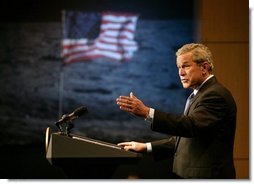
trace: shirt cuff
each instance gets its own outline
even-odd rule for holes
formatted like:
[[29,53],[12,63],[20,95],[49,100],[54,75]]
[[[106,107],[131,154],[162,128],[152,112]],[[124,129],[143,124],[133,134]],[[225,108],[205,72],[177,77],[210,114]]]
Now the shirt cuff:
[[145,121],[152,122],[153,122],[154,116],[154,111],[156,111],[152,108],[150,108],[149,111],[148,115],[145,119]]
[[146,143],[147,148],[147,152],[150,153],[152,152],[152,147],[151,143]]

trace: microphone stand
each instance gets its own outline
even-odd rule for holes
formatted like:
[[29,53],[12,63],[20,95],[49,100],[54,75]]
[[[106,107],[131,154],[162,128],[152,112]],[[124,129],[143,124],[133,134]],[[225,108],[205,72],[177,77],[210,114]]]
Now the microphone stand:
[[[62,123],[57,122],[55,123],[59,130],[60,130],[60,134],[65,136],[69,136],[70,132],[70,131],[74,126],[73,122],[72,124],[72,119],[67,118],[66,121],[60,122]],[[66,114],[65,116],[64,114],[62,118],[65,118]]]

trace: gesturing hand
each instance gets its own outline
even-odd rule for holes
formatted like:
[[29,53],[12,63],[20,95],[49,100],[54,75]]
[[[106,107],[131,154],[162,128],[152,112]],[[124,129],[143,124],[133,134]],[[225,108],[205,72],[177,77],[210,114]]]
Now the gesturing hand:
[[139,100],[131,91],[130,96],[120,96],[120,97],[116,99],[117,105],[119,105],[120,109],[124,111],[128,112],[140,117],[146,118],[149,112],[149,107],[145,106],[141,100]]

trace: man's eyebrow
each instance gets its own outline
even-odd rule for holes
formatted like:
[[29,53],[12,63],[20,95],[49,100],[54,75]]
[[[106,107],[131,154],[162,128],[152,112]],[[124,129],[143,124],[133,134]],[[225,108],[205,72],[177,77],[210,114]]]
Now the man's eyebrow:
[[[190,64],[190,62],[188,61],[184,61],[181,65],[181,66],[186,64]],[[176,65],[179,66],[179,64]]]

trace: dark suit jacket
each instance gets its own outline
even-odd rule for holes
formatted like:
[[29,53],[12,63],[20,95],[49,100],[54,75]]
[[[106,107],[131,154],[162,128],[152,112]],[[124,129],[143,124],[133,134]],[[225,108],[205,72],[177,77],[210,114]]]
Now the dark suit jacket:
[[179,116],[169,113],[165,113],[155,109],[154,120],[151,126],[152,130],[178,137],[176,143],[171,139],[152,142],[152,148],[154,153],[155,153],[164,148],[176,149],[174,151],[173,172],[184,178],[235,178],[235,170],[233,162],[233,151],[236,121],[236,104],[230,92],[217,81],[215,77],[212,77],[201,87],[190,105],[186,115]]

